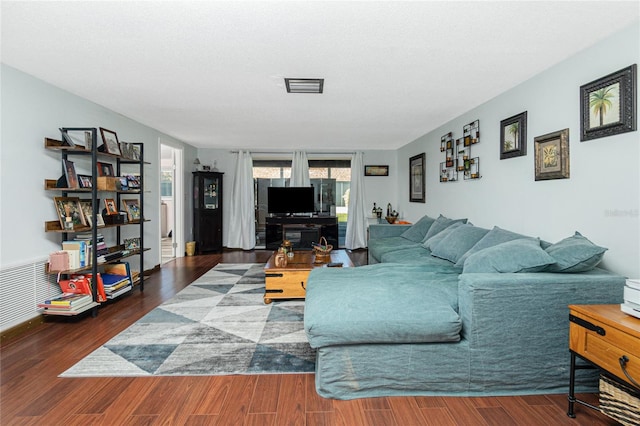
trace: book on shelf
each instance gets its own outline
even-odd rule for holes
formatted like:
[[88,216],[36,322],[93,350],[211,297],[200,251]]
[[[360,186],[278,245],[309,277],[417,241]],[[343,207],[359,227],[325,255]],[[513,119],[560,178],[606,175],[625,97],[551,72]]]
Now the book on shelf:
[[62,241],[62,249],[69,252],[70,256],[74,256],[74,265],[76,257],[78,261],[77,264],[78,264],[77,268],[71,268],[75,269],[84,267],[89,266],[87,262],[90,261],[91,256],[88,254],[88,250],[89,246],[86,241],[77,241],[73,240],[69,241]]
[[[98,272],[96,281],[97,283],[97,302],[101,303],[106,301],[107,299],[104,286],[102,280],[101,274]],[[72,275],[72,278],[81,278],[85,279],[88,283],[91,293],[92,291],[92,287],[94,284],[91,273],[81,275]]]
[[72,309],[76,309],[85,305],[89,304],[93,302],[92,298],[90,294],[62,293],[62,294],[53,298],[46,300],[42,303],[38,304],[38,308],[44,308],[63,309],[67,310]]
[[77,315],[94,307],[99,305],[94,302],[90,302],[90,303],[77,307],[69,309],[61,309],[54,307],[40,307],[43,314],[51,315],[68,316],[72,316]]
[[104,285],[106,293],[112,293],[124,287],[133,285],[133,282],[131,276],[129,264],[128,262],[121,262],[119,263],[105,265],[103,274],[102,275]]

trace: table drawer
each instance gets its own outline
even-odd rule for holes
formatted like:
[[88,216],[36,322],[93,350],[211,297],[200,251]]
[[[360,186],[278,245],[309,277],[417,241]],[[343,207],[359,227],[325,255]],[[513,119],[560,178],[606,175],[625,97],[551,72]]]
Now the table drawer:
[[622,369],[619,361],[624,355],[628,360],[625,365],[626,370],[636,381],[640,381],[640,345],[634,337],[615,328],[588,317],[577,316],[580,323],[572,321],[570,325],[570,349],[619,378],[628,382]]
[[306,294],[306,288],[309,271],[288,271],[286,272],[273,274],[269,273],[266,274],[265,283],[265,288],[270,298],[304,298]]

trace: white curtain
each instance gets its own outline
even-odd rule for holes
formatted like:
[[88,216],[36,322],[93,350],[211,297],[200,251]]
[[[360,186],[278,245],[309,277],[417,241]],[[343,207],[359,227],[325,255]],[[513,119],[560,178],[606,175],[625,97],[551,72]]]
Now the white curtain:
[[252,169],[253,165],[251,154],[247,151],[239,151],[237,155],[236,166],[236,172],[232,183],[228,239],[227,247],[232,248],[240,248],[244,250],[249,250],[255,248],[256,242],[254,202],[254,186]]
[[306,152],[302,151],[295,151],[293,154],[291,175],[290,184],[291,187],[309,187],[310,183],[308,161],[307,157]]
[[365,206],[364,193],[364,181],[363,177],[364,163],[362,152],[357,152],[352,156],[351,165],[351,174],[350,191],[348,207],[348,218],[347,223],[345,245],[347,249],[367,248],[366,234],[367,226],[367,214]]

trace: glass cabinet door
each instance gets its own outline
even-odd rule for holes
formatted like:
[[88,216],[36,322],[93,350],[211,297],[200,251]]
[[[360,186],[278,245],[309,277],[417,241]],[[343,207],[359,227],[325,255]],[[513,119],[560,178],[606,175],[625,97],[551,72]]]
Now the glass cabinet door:
[[219,183],[218,178],[203,177],[203,188],[204,192],[203,197],[203,205],[204,209],[218,209],[219,201]]

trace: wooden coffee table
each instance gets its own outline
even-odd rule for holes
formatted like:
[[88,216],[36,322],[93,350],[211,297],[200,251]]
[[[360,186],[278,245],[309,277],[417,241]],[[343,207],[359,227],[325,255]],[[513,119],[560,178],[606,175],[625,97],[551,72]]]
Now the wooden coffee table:
[[326,267],[330,263],[342,263],[342,267],[355,267],[346,250],[334,250],[330,252],[331,259],[320,263],[316,263],[316,256],[312,250],[299,250],[294,252],[294,258],[288,258],[287,266],[279,268],[275,266],[275,258],[276,252],[270,257],[264,268],[265,274],[265,290],[264,301],[267,305],[275,299],[304,299],[306,294],[306,284],[310,271],[315,268]]

